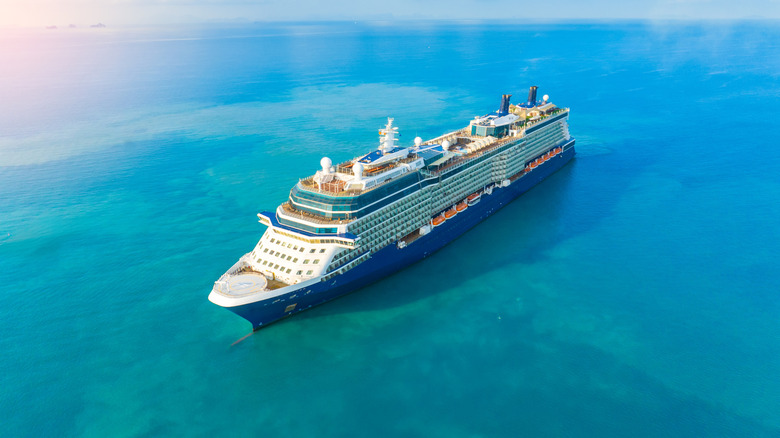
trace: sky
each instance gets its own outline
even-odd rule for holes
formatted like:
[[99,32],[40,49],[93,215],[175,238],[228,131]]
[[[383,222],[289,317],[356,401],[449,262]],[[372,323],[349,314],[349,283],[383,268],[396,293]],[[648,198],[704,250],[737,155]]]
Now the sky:
[[0,27],[66,26],[70,24],[83,27],[101,22],[112,26],[136,26],[165,24],[244,21],[380,20],[407,19],[437,20],[442,19],[525,19],[548,20],[583,19],[686,19],[780,19],[780,0],[589,0],[398,0],[386,1],[347,0],[74,0],[0,0]]

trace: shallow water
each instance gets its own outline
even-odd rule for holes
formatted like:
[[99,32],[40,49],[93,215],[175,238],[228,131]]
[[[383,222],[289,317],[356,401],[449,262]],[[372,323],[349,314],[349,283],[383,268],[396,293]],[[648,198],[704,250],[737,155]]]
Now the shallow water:
[[[230,432],[258,435],[337,436],[377,433],[402,436],[776,436],[780,431],[780,307],[778,170],[780,27],[760,23],[670,24],[622,23],[509,25],[449,23],[408,25],[314,24],[158,29],[3,31],[0,37],[0,225],[0,422],[9,436],[202,435]],[[338,163],[372,147],[386,116],[393,116],[405,142],[458,128],[473,116],[496,109],[502,92],[522,101],[530,84],[573,111],[570,122],[579,155],[572,163],[431,258],[363,290],[264,329],[234,347],[230,345],[249,331],[248,323],[206,300],[212,282],[254,245],[263,231],[254,214],[282,203],[296,179],[312,173],[325,153]]]

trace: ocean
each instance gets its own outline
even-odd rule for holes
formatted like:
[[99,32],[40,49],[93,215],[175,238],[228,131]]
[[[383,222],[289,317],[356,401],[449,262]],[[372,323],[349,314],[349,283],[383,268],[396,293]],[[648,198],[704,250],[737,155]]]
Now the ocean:
[[[780,201],[780,26],[773,22],[625,22],[553,23],[425,22],[261,23],[169,27],[0,31],[0,422],[4,436],[235,436],[603,437],[780,436]],[[405,144],[462,127],[472,117],[496,110],[503,92],[522,102],[531,84],[571,111],[570,126],[578,154],[569,165],[430,258],[362,290],[259,331],[236,344],[251,329],[249,323],[206,300],[214,281],[257,242],[264,230],[254,215],[282,203],[297,180],[316,171],[323,155],[338,163],[377,145],[377,130],[392,116]]]

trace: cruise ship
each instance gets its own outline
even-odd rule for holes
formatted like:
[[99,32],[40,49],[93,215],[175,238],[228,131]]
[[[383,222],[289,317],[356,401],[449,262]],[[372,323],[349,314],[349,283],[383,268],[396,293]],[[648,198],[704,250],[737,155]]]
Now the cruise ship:
[[259,242],[214,283],[208,300],[232,311],[250,322],[254,330],[361,288],[432,254],[565,165],[575,154],[574,143],[568,128],[569,109],[555,106],[546,95],[537,100],[537,87],[532,86],[526,102],[510,104],[511,94],[502,95],[499,111],[472,119],[464,128],[427,140],[417,137],[411,146],[399,144],[398,130],[391,117],[381,130],[379,146],[366,154],[336,165],[327,157],[322,158],[316,174],[299,180],[291,189],[288,200],[272,211],[258,213],[259,222],[267,227]]

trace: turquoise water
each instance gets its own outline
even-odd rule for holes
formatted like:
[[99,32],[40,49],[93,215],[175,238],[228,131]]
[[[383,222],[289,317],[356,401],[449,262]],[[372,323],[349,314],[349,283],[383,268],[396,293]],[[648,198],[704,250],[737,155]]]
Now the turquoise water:
[[[7,436],[200,436],[230,433],[258,436],[779,436],[780,428],[780,343],[779,204],[780,26],[760,23],[664,24],[628,23],[582,24],[298,24],[160,29],[5,31],[0,32],[0,424]],[[212,282],[255,244],[263,231],[254,214],[282,203],[295,179],[312,173],[326,153],[335,161],[350,158],[376,144],[376,131],[393,115],[405,141],[437,135],[498,107],[501,92],[523,99],[532,84],[558,104],[572,108],[571,127],[579,153],[571,164],[436,255],[366,289],[264,329],[232,347],[250,328],[248,323],[206,300]]]

